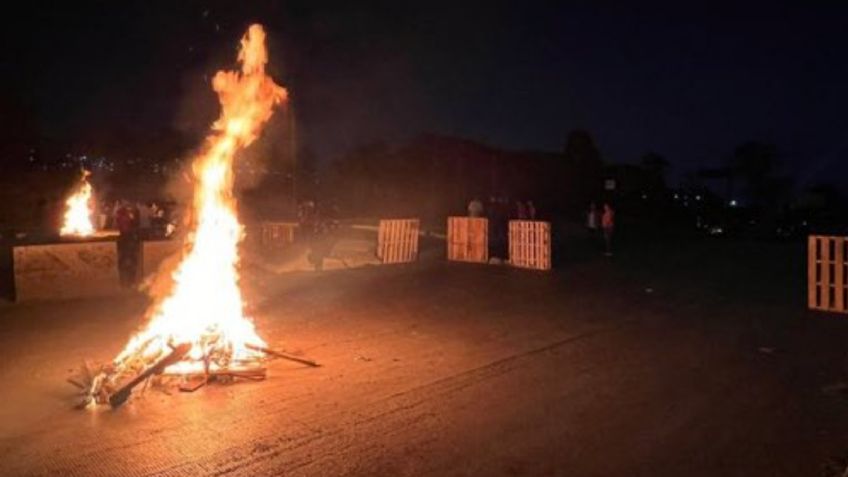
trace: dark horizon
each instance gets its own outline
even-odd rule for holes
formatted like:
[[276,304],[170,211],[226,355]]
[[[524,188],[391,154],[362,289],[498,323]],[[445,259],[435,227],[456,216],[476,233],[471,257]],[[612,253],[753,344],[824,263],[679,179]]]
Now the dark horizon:
[[848,69],[842,59],[844,7],[823,8],[752,5],[725,9],[681,7],[638,11],[627,8],[558,5],[542,2],[531,5],[488,4],[479,8],[429,4],[414,6],[385,5],[364,12],[351,5],[314,7],[306,3],[257,2],[246,7],[213,2],[189,2],[169,7],[132,3],[120,6],[95,2],[81,5],[32,8],[9,21],[3,67],[4,124],[18,125],[28,115],[36,136],[75,141],[117,132],[143,140],[167,130],[201,139],[218,106],[207,82],[216,69],[233,67],[237,41],[248,22],[262,22],[270,33],[271,71],[290,91],[301,143],[327,162],[360,144],[382,140],[393,142],[427,132],[457,136],[508,149],[562,150],[567,132],[578,127],[591,132],[607,162],[636,162],[642,154],[655,150],[670,160],[674,179],[697,169],[721,165],[739,144],[751,140],[775,144],[787,170],[799,187],[846,176],[842,157],[848,146],[842,135],[846,127]]

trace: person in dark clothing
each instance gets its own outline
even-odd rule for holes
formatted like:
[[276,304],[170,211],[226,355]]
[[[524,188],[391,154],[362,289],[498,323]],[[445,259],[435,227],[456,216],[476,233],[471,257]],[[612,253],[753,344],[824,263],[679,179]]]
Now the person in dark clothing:
[[536,219],[537,211],[535,206],[533,202],[528,200],[526,206],[527,216],[528,220],[535,221]]
[[140,250],[139,231],[139,218],[138,214],[130,204],[121,204],[115,214],[115,225],[119,232],[119,236],[117,241],[118,257],[118,266],[121,285],[125,287],[131,287],[136,283],[138,276],[138,270]]
[[528,218],[527,209],[524,202],[520,201],[516,201],[514,218],[517,220],[527,220]]
[[489,239],[490,249],[490,259],[494,258],[503,261],[508,260],[508,224],[510,216],[509,205],[508,199],[504,197],[498,198],[492,197],[491,204],[489,210],[489,221],[490,235]]

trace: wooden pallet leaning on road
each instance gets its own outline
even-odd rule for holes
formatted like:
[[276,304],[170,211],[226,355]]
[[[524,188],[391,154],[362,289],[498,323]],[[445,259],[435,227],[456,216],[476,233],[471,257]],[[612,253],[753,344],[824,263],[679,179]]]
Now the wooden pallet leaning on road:
[[848,251],[846,247],[848,241],[845,237],[827,236],[809,236],[808,241],[808,308],[817,310],[848,313]]
[[447,260],[454,261],[488,263],[488,219],[484,218],[464,217],[448,217],[447,250]]
[[540,270],[551,270],[551,240],[550,223],[542,221],[512,220],[509,223],[509,252],[510,264],[516,267]]
[[377,255],[384,264],[407,263],[416,261],[418,259],[420,219],[393,219],[391,220],[380,220],[378,234]]
[[284,247],[294,242],[295,236],[295,230],[299,224],[292,222],[279,222],[263,221],[261,224],[261,244],[265,247]]

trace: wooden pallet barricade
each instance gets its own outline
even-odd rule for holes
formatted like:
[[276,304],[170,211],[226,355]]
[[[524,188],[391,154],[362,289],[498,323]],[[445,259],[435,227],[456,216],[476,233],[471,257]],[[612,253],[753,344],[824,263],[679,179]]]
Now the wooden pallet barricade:
[[846,247],[848,241],[845,237],[827,236],[809,236],[808,241],[808,308],[817,310],[848,313],[848,251]]
[[510,264],[516,267],[540,270],[551,270],[551,240],[550,223],[542,221],[512,220],[509,223],[509,252]]
[[263,221],[261,224],[261,244],[265,247],[284,247],[294,242],[295,238],[295,234],[298,224],[294,222],[279,222]]
[[473,217],[448,217],[447,250],[447,259],[451,261],[458,261],[480,263],[488,263],[488,219]]
[[419,219],[392,219],[388,220],[380,220],[378,232],[377,256],[384,264],[407,263],[416,261],[418,257],[419,245],[419,235],[420,223]]

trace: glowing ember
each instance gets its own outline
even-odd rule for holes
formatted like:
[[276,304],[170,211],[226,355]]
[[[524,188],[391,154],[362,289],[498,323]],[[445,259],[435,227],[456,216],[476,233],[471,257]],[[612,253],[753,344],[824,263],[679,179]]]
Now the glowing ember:
[[243,236],[243,229],[236,215],[236,202],[233,196],[233,161],[238,151],[253,142],[271,116],[274,106],[287,98],[287,92],[264,73],[267,60],[264,29],[253,24],[242,39],[238,59],[242,65],[241,71],[220,71],[213,79],[212,86],[219,96],[222,111],[206,141],[204,149],[192,162],[194,189],[193,209],[182,260],[173,272],[171,288],[148,309],[149,321],[144,329],[132,338],[107,372],[96,378],[92,390],[94,401],[103,402],[102,388],[112,388],[126,378],[171,352],[173,346],[189,343],[191,347],[185,357],[165,369],[166,374],[190,374],[242,369],[256,365],[262,354],[254,348],[265,345],[244,313],[244,305],[238,283],[238,246]]
[[81,178],[79,183],[75,190],[66,202],[66,210],[64,216],[64,222],[60,230],[60,235],[65,236],[80,236],[84,237],[93,235],[95,231],[91,220],[92,214],[92,187],[87,179],[91,172],[84,170],[83,169]]

